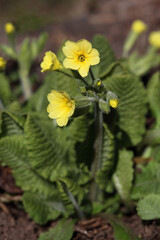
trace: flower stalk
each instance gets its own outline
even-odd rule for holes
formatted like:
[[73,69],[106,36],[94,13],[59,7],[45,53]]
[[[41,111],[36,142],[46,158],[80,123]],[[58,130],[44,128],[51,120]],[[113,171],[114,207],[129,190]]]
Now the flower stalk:
[[91,184],[90,195],[90,199],[92,202],[96,202],[98,199],[100,193],[100,189],[95,180],[96,178],[96,174],[98,170],[101,166],[102,152],[103,131],[103,114],[99,107],[98,103],[95,103],[95,134],[94,151],[94,157],[93,162],[91,167],[92,179],[93,179]]
[[25,71],[21,69],[20,68],[19,73],[20,79],[22,88],[23,94],[25,100],[29,100],[32,94],[32,91],[30,81],[28,77],[28,75],[27,71]]
[[85,218],[84,214],[81,210],[75,198],[71,192],[69,190],[66,184],[62,181],[60,181],[63,188],[63,189],[68,196],[74,207],[76,211],[79,218],[80,220],[81,218],[81,220]]

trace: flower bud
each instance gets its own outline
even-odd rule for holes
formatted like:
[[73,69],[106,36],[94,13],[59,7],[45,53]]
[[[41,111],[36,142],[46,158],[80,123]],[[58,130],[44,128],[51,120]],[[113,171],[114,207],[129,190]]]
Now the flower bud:
[[156,48],[160,48],[160,31],[156,31],[152,32],[149,36],[149,42],[152,46]]
[[110,107],[107,101],[102,100],[104,99],[99,99],[99,107],[102,111],[103,112],[108,114],[110,111]]
[[133,31],[138,34],[142,33],[142,32],[146,31],[147,27],[147,26],[143,21],[139,20],[135,20],[132,25],[132,31]]
[[11,34],[15,32],[15,28],[13,24],[9,22],[10,23],[6,23],[5,26],[5,31],[7,34]]
[[0,70],[4,70],[6,65],[6,62],[3,57],[0,57]]
[[117,108],[119,103],[118,100],[118,98],[115,93],[114,93],[110,91],[107,93],[106,99],[109,104],[112,108]]
[[91,100],[89,97],[79,97],[74,99],[76,108],[75,107],[75,111],[73,117],[78,117],[83,115],[87,113],[88,112],[92,101]]
[[117,98],[110,100],[109,103],[112,108],[117,108],[119,103]]
[[103,81],[102,83],[101,78],[100,80],[99,78],[95,80],[94,83],[93,87],[95,87],[97,89],[103,88],[104,86]]

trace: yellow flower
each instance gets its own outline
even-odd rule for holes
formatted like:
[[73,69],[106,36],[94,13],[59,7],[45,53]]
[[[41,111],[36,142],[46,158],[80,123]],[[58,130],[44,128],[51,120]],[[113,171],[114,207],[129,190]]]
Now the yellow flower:
[[11,34],[11,33],[15,32],[15,28],[13,24],[11,23],[6,23],[5,26],[5,31],[7,34]]
[[146,31],[147,27],[147,26],[143,21],[139,20],[135,20],[132,25],[132,29],[135,33],[139,34],[145,31]]
[[6,62],[3,57],[0,57],[0,70],[4,70],[5,66],[6,66]]
[[118,104],[118,99],[114,98],[116,99],[111,99],[109,102],[110,106],[113,108],[117,108],[119,103]]
[[66,57],[63,62],[64,67],[67,68],[75,70],[78,70],[79,73],[82,77],[86,77],[88,74],[89,69],[91,65],[95,65],[99,63],[100,61],[99,52],[94,48],[92,48],[92,44],[88,41],[84,39],[82,39],[77,42],[67,41],[62,49],[64,54]]
[[156,31],[152,32],[149,36],[149,43],[153,46],[157,48],[160,48],[160,31]]
[[57,70],[63,67],[61,65],[59,61],[60,60],[58,60],[56,55],[50,51],[48,51],[47,53],[46,51],[44,58],[43,57],[43,62],[41,64],[41,68],[42,68],[41,72],[50,71],[48,70],[52,71]]
[[75,101],[70,99],[70,96],[65,92],[60,92],[53,90],[48,94],[47,98],[50,103],[47,108],[47,112],[49,113],[49,117],[53,119],[56,119],[58,126],[63,127],[61,126],[66,126],[68,122],[69,116],[70,118],[73,114],[75,109]]

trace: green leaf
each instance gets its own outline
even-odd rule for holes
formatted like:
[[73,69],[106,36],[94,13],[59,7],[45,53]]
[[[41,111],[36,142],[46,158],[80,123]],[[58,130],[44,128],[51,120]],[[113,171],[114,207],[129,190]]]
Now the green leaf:
[[159,112],[160,100],[160,72],[156,72],[151,78],[148,83],[147,89],[148,91],[148,96],[150,107],[154,116],[155,116],[157,124],[157,126],[160,126],[160,110]]
[[15,51],[10,47],[6,45],[2,44],[1,43],[0,48],[8,57],[15,59],[17,58]]
[[62,149],[60,144],[57,144],[56,139],[56,128],[53,126],[53,122],[51,121],[47,118],[42,118],[40,121],[40,117],[36,118],[32,116],[28,116],[25,126],[24,130],[26,135],[28,154],[30,163],[35,170],[46,179],[50,179],[50,181],[56,181],[58,177],[63,177],[66,175],[67,169],[67,163],[65,163],[65,159],[63,155],[63,149]]
[[127,204],[130,199],[130,191],[132,186],[133,174],[133,164],[132,160],[133,154],[131,151],[122,150],[120,151],[119,152],[119,158],[116,170],[113,176],[113,178],[114,184],[121,198],[122,198]]
[[118,119],[117,123],[120,129],[124,131],[129,137],[131,141],[131,142],[134,146],[140,142],[145,131],[145,116],[147,108],[146,107],[146,93],[144,88],[142,84],[137,77],[136,77],[129,75],[117,75],[107,78],[104,82],[106,85],[107,89],[115,93],[118,97],[119,101],[119,105],[117,109],[119,119]]
[[[0,99],[4,105],[8,103],[9,103],[10,99],[11,101],[12,94],[9,83],[9,79],[3,74],[0,74]],[[2,110],[0,105],[0,111]]]
[[33,60],[34,60],[43,49],[46,43],[48,37],[47,33],[42,33],[39,37],[38,39],[33,39],[31,43],[32,61]]
[[39,175],[34,170],[29,163],[27,150],[25,144],[25,139],[23,135],[14,135],[10,136],[4,137],[0,140],[0,161],[11,168],[12,168],[12,172],[16,181],[17,186],[21,187],[24,191],[28,191],[37,192],[46,196],[51,196],[52,194],[53,186],[50,182],[45,180]]
[[159,162],[160,164],[160,145],[158,145],[152,148],[151,156],[155,162]]
[[132,198],[134,199],[138,199],[142,197],[144,197],[149,194],[160,194],[160,163],[154,162],[150,162],[147,166],[142,168],[142,172],[136,174],[136,178],[132,193]]
[[25,209],[29,214],[30,217],[35,221],[40,224],[44,224],[50,220],[54,220],[57,219],[61,212],[64,212],[65,210],[58,196],[57,195],[57,191],[56,193],[53,187],[53,191],[55,194],[56,195],[52,194],[52,197],[45,197],[44,195],[36,194],[38,193],[26,192],[24,193],[23,198],[22,198]]
[[[72,72],[69,70],[65,70],[65,69],[63,70],[64,74],[60,72],[54,71],[52,72],[47,75],[45,80],[50,90],[56,89],[56,91],[64,91],[68,93],[72,97],[77,96],[81,96],[80,92],[78,90],[79,86],[83,83],[81,81],[74,78],[73,79]],[[72,77],[68,76],[69,73]]]
[[59,221],[54,228],[50,228],[48,232],[44,233],[41,234],[39,238],[39,240],[71,240],[73,234],[74,228],[74,221],[72,220],[67,220],[61,219],[63,220],[59,220]]
[[30,45],[30,41],[29,38],[25,38],[21,46],[21,47],[18,58],[19,58],[19,63],[21,67],[20,68],[22,73],[20,74],[22,75],[26,75],[29,70],[32,63],[32,54]]
[[2,135],[4,136],[8,135],[12,135],[16,134],[18,135],[23,134],[23,126],[22,119],[21,119],[14,115],[8,112],[3,112],[2,115],[1,120],[2,118],[2,122],[1,126],[2,130]]
[[114,165],[114,153],[115,151],[114,138],[112,134],[108,128],[106,124],[103,125],[104,129],[103,140],[102,159],[102,165],[100,169],[97,173],[96,180],[100,187],[105,190],[107,189],[107,185],[108,181],[112,174],[112,170]]
[[115,57],[114,53],[108,41],[104,36],[100,35],[95,35],[92,41],[92,43],[93,47],[97,49],[99,51],[100,55],[100,63],[97,65],[93,67],[93,70],[96,78],[99,77],[101,77],[110,65],[116,60]]
[[150,69],[159,65],[159,54],[158,54],[154,52],[149,52],[148,50],[148,53],[142,57],[140,56],[135,52],[129,57],[128,61],[131,72],[137,76],[142,76],[147,73]]
[[39,112],[45,111],[46,113],[47,106],[49,103],[47,99],[48,92],[49,94],[51,90],[51,89],[47,84],[43,84],[31,97],[29,100],[27,107],[27,110],[35,110]]
[[137,209],[138,215],[142,218],[140,219],[147,220],[160,219],[160,195],[153,194],[149,194],[151,195],[146,196],[138,202],[137,207]]
[[122,220],[114,216],[110,215],[109,214],[108,218],[110,222],[113,227],[114,231],[114,234],[115,240],[137,240],[136,236],[135,235],[131,229],[122,222]]

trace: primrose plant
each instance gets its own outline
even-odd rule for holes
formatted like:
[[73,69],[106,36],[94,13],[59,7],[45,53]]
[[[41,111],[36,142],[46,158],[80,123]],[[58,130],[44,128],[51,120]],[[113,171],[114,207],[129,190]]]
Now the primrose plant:
[[[67,41],[62,45],[56,54],[50,51],[46,52],[41,65],[41,71],[44,75],[44,81],[37,91],[28,93],[28,88],[25,84],[29,76],[29,70],[33,61],[44,44],[44,37],[31,41],[25,39],[19,51],[15,49],[14,38],[10,38],[10,46],[0,45],[1,49],[10,57],[17,60],[19,64],[19,73],[24,92],[25,104],[17,104],[17,100],[12,98],[12,91],[4,73],[6,61],[0,57],[0,158],[1,164],[9,166],[17,184],[24,191],[22,199],[24,208],[37,223],[44,224],[59,217],[66,218],[82,218],[103,212],[107,213],[119,213],[121,205],[125,206],[126,213],[134,208],[133,201],[138,201],[138,211],[143,219],[147,219],[143,201],[153,200],[153,196],[146,195],[148,185],[146,186],[145,181],[150,173],[159,180],[159,174],[154,174],[152,170],[158,167],[159,163],[151,163],[146,167],[139,165],[143,175],[139,175],[134,167],[133,160],[134,155],[152,157],[159,148],[159,139],[155,133],[159,127],[160,120],[158,100],[159,74],[157,73],[150,79],[147,87],[143,84],[142,77],[152,68],[159,64],[159,57],[158,53],[160,38],[159,31],[151,33],[149,37],[150,44],[146,53],[142,56],[137,52],[133,51],[133,47],[136,41],[147,28],[142,21],[138,20],[133,23],[131,30],[125,42],[123,50],[123,58],[117,59],[106,37],[99,35],[94,36],[91,42],[84,39],[77,42]],[[146,128],[146,114],[152,112],[156,119],[156,124],[150,132]],[[12,37],[13,28],[8,24],[8,38]],[[73,232],[74,220],[72,223],[66,222],[66,229],[71,227]],[[58,223],[57,228],[64,224],[64,219]],[[156,147],[150,141],[154,139],[157,143]],[[49,240],[53,232],[46,233]],[[160,191],[155,186],[152,190]],[[41,240],[46,238],[42,236]]]
[[[110,111],[110,107],[117,108],[118,104],[118,98],[115,93],[108,90],[99,78],[95,78],[94,74],[92,71],[91,66],[99,64],[100,58],[98,50],[92,47],[92,45],[88,40],[83,39],[76,42],[66,41],[64,46],[62,48],[65,57],[63,61],[63,66],[59,61],[56,55],[50,51],[46,53],[42,63],[41,62],[42,72],[51,71],[57,71],[71,78],[76,75],[75,81],[79,80],[83,84],[79,90],[79,97],[70,97],[68,93],[64,91],[51,90],[47,97],[49,102],[47,109],[48,115],[51,119],[55,119],[58,126],[62,127],[67,125],[70,117],[76,117],[85,114],[90,111],[91,105],[94,109],[95,129],[95,139],[93,144],[94,152],[94,156],[91,167],[91,176],[92,182],[90,191],[89,195],[92,202],[98,200],[99,198],[100,189],[96,182],[96,175],[102,163],[102,159],[103,131],[103,113],[107,115]],[[69,75],[72,73],[65,72],[65,68],[73,70],[72,75]],[[78,204],[75,205],[76,200],[72,198],[72,202],[77,210]],[[85,80],[84,78],[88,76],[91,79]],[[78,215],[81,211],[78,208]],[[83,216],[82,212],[79,217]]]

